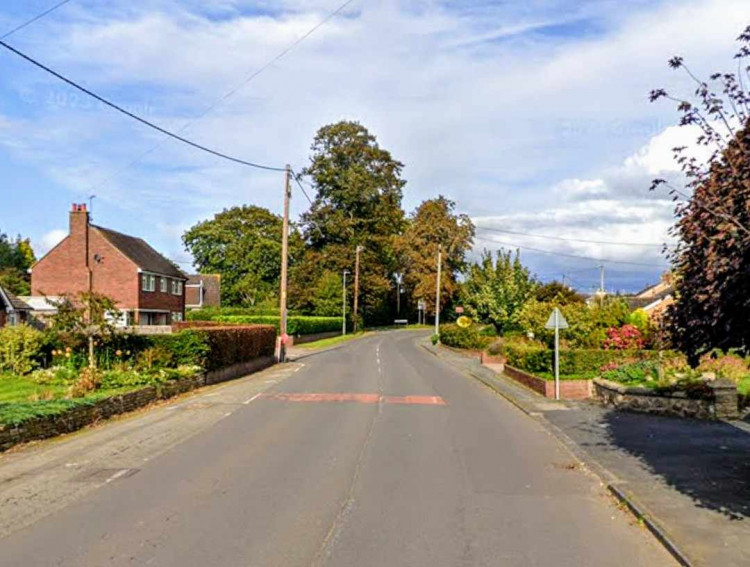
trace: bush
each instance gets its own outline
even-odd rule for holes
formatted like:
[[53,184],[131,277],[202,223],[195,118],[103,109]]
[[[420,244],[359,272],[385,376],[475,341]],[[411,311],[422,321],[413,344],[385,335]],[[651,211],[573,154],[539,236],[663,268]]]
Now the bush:
[[256,325],[250,326],[232,325],[230,326],[216,326],[186,330],[170,335],[156,335],[151,337],[154,345],[162,346],[172,353],[174,365],[183,366],[199,366],[208,371],[218,369],[242,362],[246,362],[259,357],[273,355],[275,347],[276,332],[272,326]]
[[645,341],[643,335],[639,329],[633,325],[626,324],[618,328],[613,327],[607,330],[607,337],[602,344],[603,348],[610,350],[625,350],[642,349],[645,345]]
[[28,325],[20,325],[0,328],[0,371],[8,371],[21,375],[29,373],[38,366],[38,360],[44,341],[44,334]]
[[[287,318],[287,334],[296,336],[338,331],[341,327],[341,318],[333,317],[321,317],[293,316]],[[280,317],[276,316],[248,316],[237,315],[233,316],[221,316],[215,320],[222,323],[239,324],[245,324],[272,325],[279,333],[280,321]]]
[[475,325],[463,328],[455,324],[446,324],[439,327],[439,336],[440,342],[450,347],[475,350],[482,350],[492,341],[492,337],[483,336],[480,333],[481,328]]
[[713,372],[717,377],[726,378],[738,383],[750,376],[750,358],[746,358],[731,351],[725,354],[720,351],[712,351],[701,358],[698,370],[702,372]]
[[[577,350],[560,350],[560,374],[565,375],[583,375],[597,373],[604,367],[635,361],[646,360],[652,361],[673,359],[679,357],[675,352],[669,352],[638,350],[625,350],[577,349]],[[554,350],[532,345],[525,345],[521,343],[505,344],[502,351],[509,365],[532,373],[554,373]]]
[[[215,320],[219,317],[232,316],[266,316],[279,317],[279,311],[278,307],[273,308],[259,307],[223,307],[219,308],[213,307],[204,307],[204,308],[187,312],[187,321],[211,321]],[[295,316],[300,315],[298,311],[288,310],[288,316]]]

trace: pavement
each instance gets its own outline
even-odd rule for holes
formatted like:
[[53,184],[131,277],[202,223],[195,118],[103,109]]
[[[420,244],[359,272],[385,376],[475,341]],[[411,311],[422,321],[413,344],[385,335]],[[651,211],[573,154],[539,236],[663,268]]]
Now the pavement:
[[590,402],[550,401],[506,377],[480,365],[479,361],[445,349],[436,349],[424,341],[423,347],[462,372],[484,383],[541,423],[569,447],[610,489],[634,509],[685,565],[750,566],[750,429],[747,422],[711,422],[654,416],[610,410]]
[[613,498],[602,484],[547,427],[454,366],[446,364],[419,345],[425,333],[398,331],[374,334],[324,351],[296,355],[293,361],[221,386],[203,389],[169,403],[54,441],[23,447],[0,456],[0,563],[4,567],[138,565],[173,566],[490,566],[674,566],[673,557]]

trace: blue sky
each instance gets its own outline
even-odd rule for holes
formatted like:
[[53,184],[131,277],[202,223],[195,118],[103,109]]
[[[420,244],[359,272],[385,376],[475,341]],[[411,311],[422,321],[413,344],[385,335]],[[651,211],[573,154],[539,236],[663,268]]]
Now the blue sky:
[[[451,197],[479,225],[526,233],[591,240],[654,244],[667,241],[673,206],[665,195],[648,193],[650,178],[676,175],[669,150],[694,135],[676,127],[673,108],[647,103],[647,91],[660,85],[689,93],[690,83],[667,69],[665,60],[679,52],[698,73],[731,69],[735,38],[750,20],[750,4],[743,0],[683,1],[546,0],[526,2],[355,0],[344,12],[188,129],[185,135],[211,147],[258,162],[303,168],[313,135],[322,124],[351,118],[364,123],[405,166],[407,210],[438,193]],[[65,233],[69,205],[95,194],[94,222],[148,239],[159,250],[189,269],[189,257],[181,247],[180,236],[187,227],[229,206],[248,202],[280,211],[281,176],[239,167],[186,148],[102,107],[4,51],[0,55],[0,175],[3,198],[0,231],[29,236],[40,255]],[[138,2],[76,0],[8,39],[13,45],[149,119],[175,130],[184,126],[306,32],[340,4],[341,0],[284,1],[202,0],[142,0]],[[598,283],[597,262],[567,257],[580,255],[649,265],[607,263],[607,288],[634,290],[657,278],[664,261],[657,246],[592,244],[480,231],[476,249],[523,245],[522,258],[544,280],[565,274],[582,290]],[[5,0],[0,7],[0,34],[50,6],[53,0]],[[304,197],[294,194],[293,213],[304,210]]]

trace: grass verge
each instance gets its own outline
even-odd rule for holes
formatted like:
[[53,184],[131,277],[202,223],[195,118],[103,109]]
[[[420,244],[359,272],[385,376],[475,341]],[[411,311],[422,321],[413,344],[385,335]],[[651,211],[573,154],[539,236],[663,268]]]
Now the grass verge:
[[367,331],[363,332],[359,332],[355,334],[348,334],[344,336],[338,336],[298,345],[298,348],[305,349],[312,349],[325,348],[333,346],[369,335],[372,332]]

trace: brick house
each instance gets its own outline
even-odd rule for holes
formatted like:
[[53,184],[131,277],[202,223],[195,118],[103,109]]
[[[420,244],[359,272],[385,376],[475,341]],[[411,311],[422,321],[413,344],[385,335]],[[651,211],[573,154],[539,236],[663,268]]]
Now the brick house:
[[91,224],[85,204],[74,204],[70,213],[70,226],[69,235],[37,262],[31,269],[32,296],[58,296],[83,292],[91,290],[114,300],[122,314],[120,325],[169,325],[173,322],[183,320],[185,311],[185,283],[188,277],[170,261],[147,244],[144,240]]
[[198,274],[196,275],[190,275],[186,285],[186,309],[198,309],[208,307],[221,307],[221,278],[220,274]]
[[31,307],[0,285],[0,328],[7,325],[12,326],[28,322],[29,313],[31,312]]

